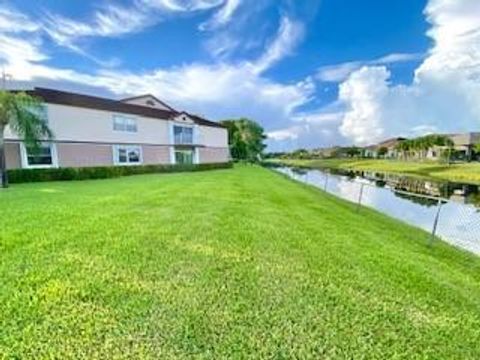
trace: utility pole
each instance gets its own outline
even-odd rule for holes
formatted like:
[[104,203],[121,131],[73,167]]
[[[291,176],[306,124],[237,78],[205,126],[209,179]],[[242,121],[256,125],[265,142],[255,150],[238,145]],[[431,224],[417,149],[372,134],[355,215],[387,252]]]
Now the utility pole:
[[7,73],[6,72],[4,67],[2,67],[2,90],[6,90],[6,85],[8,80],[12,80],[12,75]]

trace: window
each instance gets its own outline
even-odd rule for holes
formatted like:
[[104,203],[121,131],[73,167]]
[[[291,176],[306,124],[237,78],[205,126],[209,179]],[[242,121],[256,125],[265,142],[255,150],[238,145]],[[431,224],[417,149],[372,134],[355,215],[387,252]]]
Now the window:
[[177,144],[193,144],[193,128],[191,127],[179,126],[175,125],[173,130],[174,134],[174,143]]
[[194,162],[194,154],[193,150],[180,150],[176,149],[175,152],[175,163],[178,164],[193,164]]
[[23,149],[24,155],[24,163],[25,167],[34,168],[39,168],[52,167],[56,166],[55,150],[53,145],[49,143],[42,143],[38,149],[34,149],[25,145]]
[[117,165],[133,165],[142,163],[142,154],[140,146],[127,146],[119,145],[114,147],[114,163]]
[[137,132],[137,124],[135,119],[133,118],[121,115],[114,115],[113,118],[113,128],[115,131],[130,132]]

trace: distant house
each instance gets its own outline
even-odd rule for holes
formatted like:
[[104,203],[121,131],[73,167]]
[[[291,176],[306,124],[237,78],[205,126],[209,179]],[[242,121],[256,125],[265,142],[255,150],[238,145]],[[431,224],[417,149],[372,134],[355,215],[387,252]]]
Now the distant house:
[[220,124],[183,111],[177,111],[152,95],[146,95],[120,100],[116,100],[49,89],[37,88],[27,92],[43,101],[46,118],[56,137],[51,141],[42,143],[41,151],[33,153],[16,133],[7,127],[5,137],[6,160],[8,169],[25,168],[116,166],[159,164],[220,163],[229,161],[228,135],[227,129]]
[[[458,157],[467,160],[472,160],[474,153],[474,148],[476,144],[480,143],[480,132],[469,132],[471,133],[449,134],[446,135],[452,140],[454,145],[453,149]],[[440,158],[442,153],[445,149],[444,147],[435,147],[430,149],[427,154],[427,158],[432,160],[436,160]]]
[[341,149],[341,147],[339,146],[333,146],[335,147],[324,148],[320,148],[312,150],[312,153],[314,157],[323,158],[329,158],[334,157],[338,154]]
[[381,142],[377,144],[368,146],[364,148],[364,156],[372,158],[378,158],[380,153],[380,149],[386,149],[386,153],[382,157],[389,158],[395,158],[398,156],[397,145],[406,140],[407,139],[400,137],[392,138]]

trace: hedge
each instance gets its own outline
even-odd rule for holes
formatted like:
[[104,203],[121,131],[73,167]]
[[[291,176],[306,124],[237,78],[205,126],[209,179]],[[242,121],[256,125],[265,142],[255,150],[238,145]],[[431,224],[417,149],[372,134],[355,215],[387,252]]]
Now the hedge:
[[35,182],[58,181],[84,180],[93,179],[102,179],[141,174],[164,173],[211,170],[232,168],[233,164],[229,162],[227,163],[195,164],[189,165],[152,165],[130,166],[94,167],[70,168],[31,169],[17,169],[7,170],[9,183],[22,183]]

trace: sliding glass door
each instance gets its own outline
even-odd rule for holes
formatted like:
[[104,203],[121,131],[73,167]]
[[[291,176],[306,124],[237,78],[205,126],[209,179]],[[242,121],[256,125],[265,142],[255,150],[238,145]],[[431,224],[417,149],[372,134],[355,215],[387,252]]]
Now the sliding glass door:
[[178,164],[193,164],[194,162],[194,150],[192,149],[175,149],[175,163]]

